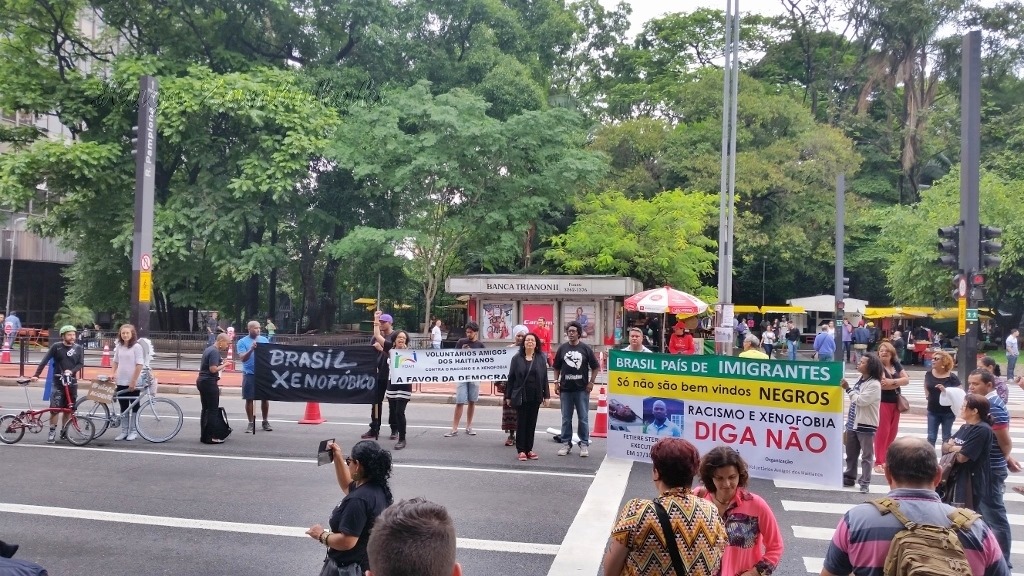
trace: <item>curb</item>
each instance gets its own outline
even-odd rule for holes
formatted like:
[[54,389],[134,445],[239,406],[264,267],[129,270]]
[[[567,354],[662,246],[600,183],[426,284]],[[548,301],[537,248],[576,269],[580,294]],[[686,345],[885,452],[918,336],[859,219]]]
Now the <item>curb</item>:
[[[455,405],[455,394],[423,392],[413,394],[412,401],[414,403]],[[158,394],[192,395],[198,397],[198,392],[194,385],[166,384],[159,384]],[[502,396],[481,395],[476,404],[480,406],[502,406]],[[237,386],[221,386],[221,396],[241,397],[241,388]],[[20,387],[15,378],[5,377],[0,377],[0,387]],[[44,389],[45,383],[41,380],[27,385],[29,388]],[[552,397],[549,408],[560,408],[560,400]],[[597,401],[592,399],[590,403],[590,410],[596,410]]]

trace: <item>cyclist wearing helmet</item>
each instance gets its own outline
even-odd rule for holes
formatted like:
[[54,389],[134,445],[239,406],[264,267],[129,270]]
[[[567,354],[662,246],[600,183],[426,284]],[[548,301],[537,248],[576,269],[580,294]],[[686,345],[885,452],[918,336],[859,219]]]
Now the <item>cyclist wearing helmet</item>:
[[[74,326],[66,325],[60,329],[61,340],[50,347],[38,366],[31,380],[38,380],[40,374],[52,359],[55,363],[54,383],[50,399],[50,407],[55,408],[71,407],[77,395],[77,382],[74,375],[84,367],[84,352],[81,346],[76,343],[76,330]],[[58,374],[69,375],[69,386],[70,398],[65,398],[63,387],[56,376]],[[56,427],[55,416],[51,416],[50,427],[47,443],[53,444],[56,440]],[[67,421],[67,414],[61,414],[61,430]]]

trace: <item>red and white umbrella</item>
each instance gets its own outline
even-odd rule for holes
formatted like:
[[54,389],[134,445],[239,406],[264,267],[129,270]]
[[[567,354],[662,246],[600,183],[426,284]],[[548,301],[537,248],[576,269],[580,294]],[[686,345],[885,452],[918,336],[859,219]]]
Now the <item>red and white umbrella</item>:
[[708,304],[688,293],[667,286],[641,292],[628,297],[624,302],[624,307],[629,311],[633,311],[662,314],[677,314],[696,315],[707,310]]

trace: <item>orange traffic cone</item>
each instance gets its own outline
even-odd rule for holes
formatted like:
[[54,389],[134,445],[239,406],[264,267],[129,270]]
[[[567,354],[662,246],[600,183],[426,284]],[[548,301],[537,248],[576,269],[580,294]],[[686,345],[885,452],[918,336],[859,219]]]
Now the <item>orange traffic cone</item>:
[[608,413],[606,388],[602,385],[599,389],[598,403],[596,413],[593,430],[590,435],[593,437],[607,438],[608,424]]
[[0,363],[11,363],[10,349],[10,345],[9,341],[5,338],[3,343],[2,352],[0,352]]
[[112,366],[111,361],[111,355],[109,345],[104,344],[101,361],[101,367],[108,368]]
[[226,362],[226,370],[231,371],[235,371],[235,366],[233,358],[233,347],[229,347]]
[[320,424],[326,421],[321,415],[319,405],[319,403],[313,402],[307,402],[304,417],[298,422],[301,424]]

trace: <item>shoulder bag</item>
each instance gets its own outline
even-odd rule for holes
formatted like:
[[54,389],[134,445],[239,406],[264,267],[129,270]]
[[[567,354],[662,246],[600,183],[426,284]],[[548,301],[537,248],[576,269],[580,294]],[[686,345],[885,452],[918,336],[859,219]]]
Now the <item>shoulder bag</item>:
[[897,400],[896,405],[899,413],[907,413],[910,409],[910,405],[909,401],[906,396],[904,396],[899,388],[897,388]]
[[661,503],[657,500],[653,500],[654,505],[665,537],[666,546],[672,561],[674,572],[677,576],[686,576],[686,572],[680,554],[674,530],[673,531],[667,511]]

